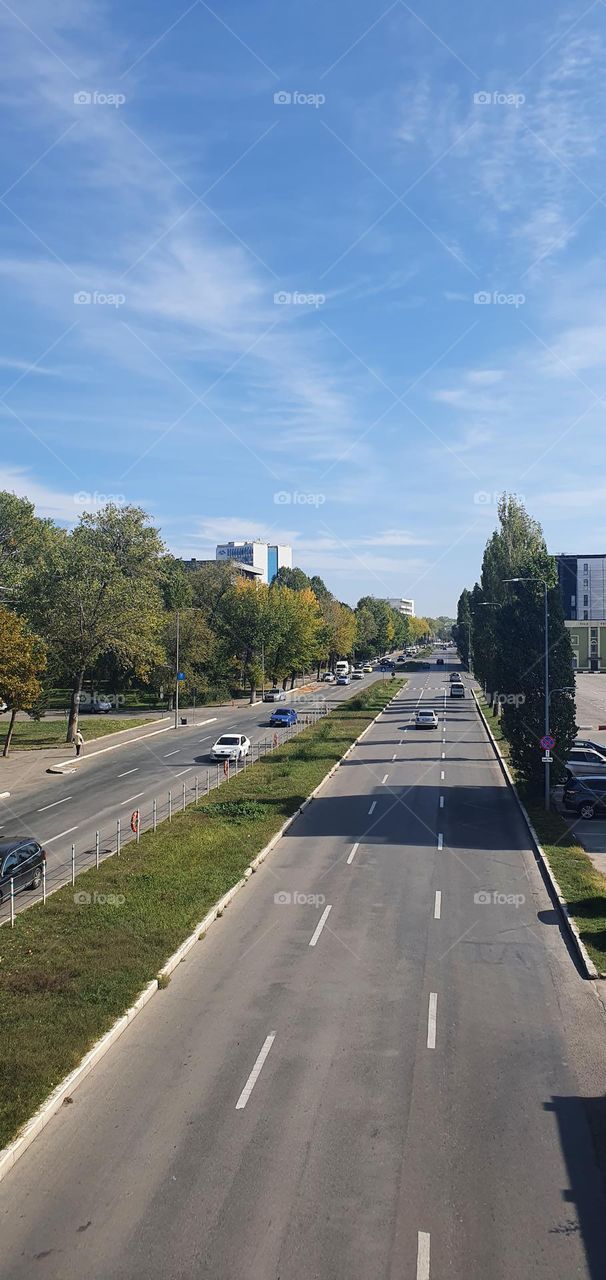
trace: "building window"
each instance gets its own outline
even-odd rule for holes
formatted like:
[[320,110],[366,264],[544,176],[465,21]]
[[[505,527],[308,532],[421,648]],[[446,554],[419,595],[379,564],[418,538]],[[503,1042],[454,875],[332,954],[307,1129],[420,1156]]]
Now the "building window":
[[583,568],[583,570],[586,574],[588,571],[588,563],[584,563]]
[[583,620],[588,620],[588,612],[585,608],[583,616]]
[[587,589],[589,584],[588,582],[588,578],[584,578],[583,582],[583,586],[586,590]]
[[586,593],[583,598],[583,604],[584,606],[588,606],[588,596]]
[[593,640],[597,640],[598,636],[598,631],[597,627],[591,627],[590,630],[591,639]]
[[579,636],[574,634],[570,636],[572,646],[578,646],[579,644]]

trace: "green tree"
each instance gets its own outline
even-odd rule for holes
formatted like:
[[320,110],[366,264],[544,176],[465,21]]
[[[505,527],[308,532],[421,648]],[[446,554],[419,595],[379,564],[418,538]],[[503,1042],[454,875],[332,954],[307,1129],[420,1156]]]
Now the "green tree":
[[32,710],[41,693],[41,678],[46,666],[44,646],[40,638],[31,633],[22,619],[13,612],[0,605],[0,696],[10,710],[10,718],[4,744],[3,755],[8,757],[17,711],[22,710]]
[[37,517],[32,503],[7,491],[0,491],[0,587],[11,601],[15,600],[15,607],[19,608],[19,590],[27,576],[41,564],[51,544],[60,535],[50,520],[43,520]]

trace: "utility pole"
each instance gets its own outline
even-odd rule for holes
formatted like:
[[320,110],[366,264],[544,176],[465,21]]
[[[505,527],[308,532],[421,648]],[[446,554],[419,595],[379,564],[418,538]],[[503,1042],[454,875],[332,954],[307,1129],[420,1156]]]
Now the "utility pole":
[[180,631],[180,612],[177,608],[176,615],[176,661],[175,684],[175,719],[174,724],[175,730],[178,726],[179,714],[179,653]]

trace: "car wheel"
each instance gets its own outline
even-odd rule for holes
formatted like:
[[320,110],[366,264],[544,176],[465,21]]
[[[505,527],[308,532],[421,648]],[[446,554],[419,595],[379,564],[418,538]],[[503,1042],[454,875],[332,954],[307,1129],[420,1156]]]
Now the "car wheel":
[[27,887],[30,890],[35,890],[39,888],[42,881],[42,869],[38,866],[35,871],[33,879]]
[[595,810],[593,804],[588,802],[580,805],[578,810],[579,814],[582,819],[589,820],[593,818]]

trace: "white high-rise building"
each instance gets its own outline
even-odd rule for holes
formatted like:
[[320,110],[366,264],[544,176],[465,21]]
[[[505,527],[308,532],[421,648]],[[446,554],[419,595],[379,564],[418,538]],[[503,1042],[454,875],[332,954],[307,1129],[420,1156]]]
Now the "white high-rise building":
[[259,572],[259,580],[271,584],[279,569],[283,567],[292,568],[292,547],[282,544],[270,544],[257,540],[245,540],[241,541],[232,541],[216,546],[216,560],[221,561],[231,560],[243,565],[251,566]]
[[415,617],[414,600],[403,598],[390,598],[388,602],[392,608],[405,615],[411,617]]

